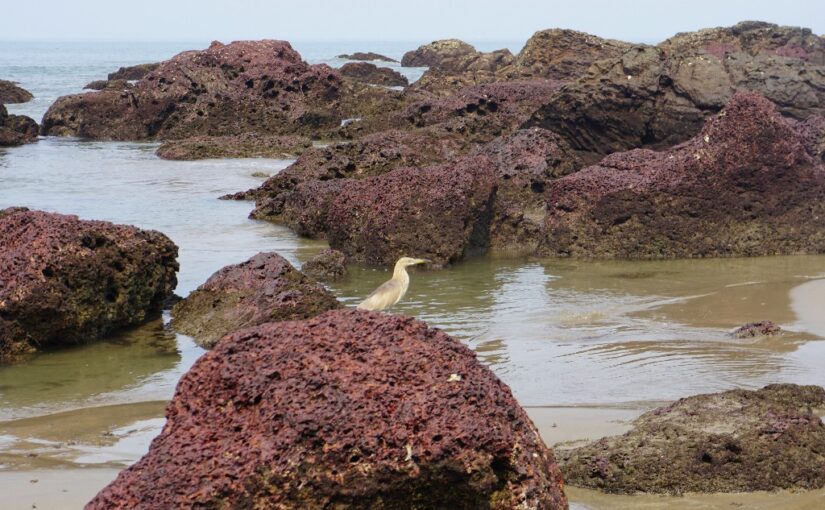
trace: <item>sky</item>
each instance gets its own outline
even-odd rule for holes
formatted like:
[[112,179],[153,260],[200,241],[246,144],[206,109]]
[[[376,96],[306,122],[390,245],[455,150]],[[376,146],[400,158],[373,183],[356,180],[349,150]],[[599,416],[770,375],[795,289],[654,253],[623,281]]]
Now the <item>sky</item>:
[[604,37],[637,42],[658,42],[678,32],[716,26],[728,26],[742,20],[757,20],[811,28],[816,34],[825,34],[825,0],[573,0],[561,1],[515,0],[268,0],[0,0],[3,4],[0,41],[197,41],[275,38],[293,41],[423,41],[454,37],[470,41],[524,41],[536,30],[548,28],[572,28]]

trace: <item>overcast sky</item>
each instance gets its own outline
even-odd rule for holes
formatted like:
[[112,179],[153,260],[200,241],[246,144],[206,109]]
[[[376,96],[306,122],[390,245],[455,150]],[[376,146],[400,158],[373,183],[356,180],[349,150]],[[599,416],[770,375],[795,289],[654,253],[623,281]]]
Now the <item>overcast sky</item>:
[[657,42],[677,32],[713,26],[727,26],[746,19],[757,19],[785,25],[805,26],[820,34],[825,33],[825,0],[569,0],[563,1],[507,0],[251,0],[3,0],[1,40],[31,40],[196,41],[274,38],[296,41],[424,41],[452,37],[473,41],[524,41],[536,30],[556,27],[577,29],[601,36],[639,42]]

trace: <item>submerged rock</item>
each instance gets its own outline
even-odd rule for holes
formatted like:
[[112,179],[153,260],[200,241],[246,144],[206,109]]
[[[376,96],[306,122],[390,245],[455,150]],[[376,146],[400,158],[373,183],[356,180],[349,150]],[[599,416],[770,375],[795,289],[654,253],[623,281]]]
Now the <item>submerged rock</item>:
[[241,135],[225,136],[200,136],[176,140],[165,141],[155,152],[160,158],[174,160],[194,160],[214,158],[286,158],[296,156],[312,146],[310,139],[304,137],[289,135],[277,136],[252,133],[246,133]]
[[9,115],[4,105],[0,103],[0,147],[9,146],[16,146],[37,141],[39,133],[39,128],[36,122],[32,119],[26,116],[18,115]]
[[724,111],[709,121],[698,135],[686,143],[660,153],[641,149],[610,155],[596,165],[552,182],[548,189],[549,210],[545,220],[546,238],[541,248],[542,254],[555,256],[651,258],[778,255],[825,252],[825,169],[820,158],[810,153],[797,123],[784,118],[772,103],[755,93],[737,93]]
[[360,82],[369,84],[385,86],[399,86],[403,87],[409,84],[407,78],[395,70],[385,67],[381,67],[368,63],[361,62],[357,63],[348,63],[341,67],[340,71],[342,75]]
[[616,56],[595,62],[584,76],[563,86],[531,119],[527,126],[541,126],[560,133],[591,162],[613,152],[643,147],[662,149],[685,141],[696,134],[706,120],[722,109],[736,91],[756,91],[776,103],[782,113],[801,119],[814,114],[825,114],[825,40],[804,29],[747,21],[728,28],[719,28],[678,35],[656,46],[637,45]]
[[98,139],[174,139],[200,135],[228,136],[249,132],[268,134],[298,134],[315,137],[329,136],[338,129],[343,119],[358,116],[359,108],[369,109],[389,96],[390,91],[345,82],[338,72],[325,65],[307,65],[288,43],[283,41],[264,40],[235,42],[225,45],[214,41],[207,50],[184,52],[163,63],[140,79],[133,88],[125,91],[110,89],[58,98],[43,118],[43,134],[63,136],[69,135]]
[[552,452],[544,446],[534,425],[506,387],[470,350],[444,333],[408,317],[350,310],[329,312],[310,320],[266,325],[237,332],[221,340],[215,349],[201,357],[181,380],[167,411],[167,423],[142,460],[123,471],[87,505],[87,509],[226,508],[448,509],[567,509],[567,503]]
[[81,220],[76,217],[17,208],[0,210],[0,362],[8,362],[39,349],[78,344],[90,341],[124,327],[139,324],[160,311],[176,285],[177,247],[162,233],[107,222]]
[[186,298],[175,305],[172,311],[172,328],[191,337],[202,347],[211,348],[222,336],[245,327],[271,322],[308,318],[340,306],[334,296],[322,286],[295,269],[282,257],[275,253],[260,253],[240,264],[227,266],[218,271]]
[[776,335],[782,332],[782,329],[777,325],[770,321],[760,321],[762,322],[757,322],[746,324],[734,330],[731,334],[734,338],[747,338],[765,336],[771,336]]
[[364,61],[377,61],[390,62],[397,63],[398,61],[389,57],[377,53],[371,52],[356,52],[351,54],[342,54],[337,56],[337,58],[349,60]]
[[559,452],[561,466],[567,484],[618,493],[650,492],[654,493],[771,491],[781,489],[817,489],[825,487],[825,426],[812,408],[825,408],[825,390],[819,386],[769,385],[758,391],[736,390],[690,397],[646,413],[634,421],[632,430],[621,436],[604,438],[584,447]]
[[5,80],[0,80],[0,105],[5,104],[24,103],[32,100],[34,96],[28,91],[13,82]]
[[346,255],[338,250],[330,249],[325,249],[304,264],[301,269],[303,273],[318,280],[333,281],[343,278],[347,273],[346,260]]

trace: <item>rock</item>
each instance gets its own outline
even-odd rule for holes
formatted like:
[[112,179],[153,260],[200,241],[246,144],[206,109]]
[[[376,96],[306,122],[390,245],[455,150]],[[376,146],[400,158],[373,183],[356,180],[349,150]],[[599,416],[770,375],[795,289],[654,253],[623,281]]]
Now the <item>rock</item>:
[[545,220],[546,238],[540,250],[543,254],[553,256],[648,258],[742,256],[814,253],[825,253],[825,170],[822,160],[809,152],[795,122],[784,118],[772,103],[755,93],[737,93],[722,113],[709,120],[700,133],[688,142],[661,153],[640,149],[610,155],[598,164],[552,182],[548,189],[548,213]]
[[450,71],[458,63],[463,61],[466,57],[474,55],[478,53],[473,46],[457,39],[449,39],[445,40],[440,40],[421,46],[415,50],[405,53],[402,58],[401,63],[402,67],[427,67],[444,71]]
[[97,80],[89,83],[84,86],[84,89],[95,90],[106,90],[104,89],[123,90],[133,88],[133,84],[126,80]]
[[334,136],[343,119],[360,116],[383,101],[393,99],[393,92],[355,83],[345,83],[338,72],[325,65],[309,65],[284,41],[264,40],[236,42],[226,45],[214,41],[207,50],[184,52],[161,64],[126,91],[106,89],[96,92],[61,97],[50,107],[43,120],[43,134],[63,136],[69,135],[97,139],[175,139],[196,136],[229,136],[250,132],[272,135],[295,134],[313,137]]
[[[469,158],[450,163],[424,168],[401,168],[380,176],[357,180],[349,180],[342,184],[330,203],[326,219],[326,234],[330,247],[342,251],[352,261],[374,266],[391,266],[403,255],[430,259],[436,267],[462,260],[467,256],[486,252],[489,246],[489,231],[495,192],[495,172],[492,162],[483,158]],[[300,196],[300,188],[294,193]]]
[[553,180],[572,173],[581,167],[582,163],[565,140],[555,133],[539,128],[531,128],[504,135],[484,145],[479,146],[470,152],[471,156],[486,156],[495,164],[497,189],[491,229],[491,250],[500,254],[517,255],[533,254],[542,238],[546,204],[545,191]]
[[194,160],[216,158],[288,158],[300,154],[312,145],[311,140],[304,137],[289,135],[278,136],[264,135],[253,133],[245,133],[240,135],[228,136],[200,136],[176,140],[165,141],[155,152],[160,158],[174,160]]
[[341,67],[340,71],[342,75],[360,82],[369,84],[385,86],[399,86],[404,87],[409,84],[407,78],[395,70],[385,67],[380,67],[373,64],[362,62],[356,63],[348,63]]
[[29,92],[13,82],[5,80],[0,80],[0,105],[4,104],[23,103],[27,102],[33,99],[34,96]]
[[346,257],[342,252],[331,249],[326,249],[302,265],[302,272],[313,278],[320,280],[331,281],[339,280],[347,275]]
[[491,52],[475,52],[455,59],[436,67],[427,70],[424,74],[414,85],[417,89],[430,91],[439,95],[448,95],[463,87],[488,83],[499,81],[504,70],[509,69],[514,60],[512,53],[505,48]]
[[746,324],[738,328],[731,333],[732,336],[739,339],[766,336],[772,336],[781,333],[782,329],[771,321],[760,321],[762,322],[757,322]]
[[39,128],[36,122],[32,119],[28,117],[20,115],[9,115],[4,105],[0,103],[0,147],[20,145],[37,141],[39,132]]
[[561,87],[557,94],[535,113],[526,126],[541,126],[560,133],[591,163],[610,153],[636,148],[663,149],[685,141],[697,133],[705,121],[720,110],[737,91],[756,91],[776,103],[782,113],[800,119],[816,114],[825,115],[825,41],[804,29],[749,22],[730,27],[677,35],[656,47],[641,45],[632,47],[619,56],[595,62],[584,76]]
[[233,333],[199,359],[181,380],[167,411],[167,423],[142,460],[123,471],[86,506],[87,510],[178,508],[280,508],[505,509],[529,508],[544,510],[567,509],[567,503],[552,452],[544,446],[534,425],[506,387],[490,370],[478,362],[472,351],[439,330],[408,317],[340,309],[306,321],[269,324]]
[[547,78],[560,81],[574,80],[585,74],[590,65],[599,60],[619,58],[634,45],[627,42],[605,39],[586,33],[564,29],[550,29],[537,32],[530,38],[517,56],[509,73],[511,77],[526,78]]
[[604,438],[581,448],[559,452],[563,475],[568,484],[616,493],[644,492],[674,494],[689,492],[733,492],[772,491],[782,489],[817,489],[825,487],[825,426],[811,408],[825,406],[825,390],[819,386],[769,385],[757,391],[735,390],[686,398],[644,414],[633,422],[633,429],[622,436]]
[[349,60],[364,61],[374,61],[391,62],[396,63],[399,61],[380,54],[372,52],[356,52],[352,54],[346,54],[338,55],[337,58]]
[[145,64],[140,64],[132,66],[121,67],[116,71],[108,75],[108,81],[127,80],[139,80],[143,78],[151,72],[157,70],[161,65],[161,63],[147,63]]
[[466,151],[466,145],[459,137],[428,130],[407,131],[391,130],[365,136],[355,141],[308,149],[291,165],[268,180],[259,188],[228,197],[239,199],[256,199],[256,207],[250,217],[278,221],[286,197],[298,184],[309,181],[348,178],[358,179],[383,174],[395,168],[406,166],[425,166],[441,162]]
[[274,253],[260,253],[243,263],[222,268],[172,309],[172,326],[175,330],[192,337],[201,347],[210,348],[223,336],[240,329],[269,322],[305,319],[340,306],[334,296],[322,286],[295,269],[282,256]]
[[17,208],[0,211],[0,362],[10,362],[39,349],[78,344],[93,340],[121,328],[142,323],[160,311],[176,285],[177,249],[173,242],[161,233],[100,221],[81,220],[76,217]]

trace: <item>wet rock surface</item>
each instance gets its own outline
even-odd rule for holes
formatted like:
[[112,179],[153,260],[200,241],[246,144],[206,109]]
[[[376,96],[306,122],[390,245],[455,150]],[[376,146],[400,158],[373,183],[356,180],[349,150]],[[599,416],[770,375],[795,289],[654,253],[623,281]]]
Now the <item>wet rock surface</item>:
[[739,390],[689,397],[646,413],[634,421],[632,430],[621,436],[604,438],[584,447],[558,452],[565,480],[568,484],[618,493],[650,492],[655,493],[771,491],[781,489],[816,489],[825,486],[825,426],[812,408],[825,408],[825,390],[819,386],[769,385],[759,391]]
[[546,510],[567,508],[561,478],[551,452],[542,444],[537,431],[508,388],[460,342],[409,317],[354,311],[333,311],[306,321],[269,324],[237,332],[221,340],[213,350],[201,357],[179,383],[175,396],[167,409],[167,422],[160,436],[153,441],[148,454],[120,474],[88,504],[87,510],[194,507],[269,508],[504,509],[531,508]]
[[660,149],[686,141],[697,133],[705,121],[720,110],[737,91],[756,91],[776,103],[782,113],[798,118],[825,113],[825,40],[804,29],[754,22],[745,22],[732,27],[712,29],[678,35],[656,46],[636,45],[617,56],[595,62],[582,77],[563,86],[551,100],[535,113],[528,126],[541,126],[560,133],[591,162],[613,152],[642,147]]
[[37,350],[88,342],[124,327],[139,324],[158,313],[176,285],[177,247],[164,234],[106,222],[81,220],[76,217],[17,208],[0,210],[0,362],[10,362]]
[[359,62],[355,63],[348,63],[341,67],[339,71],[344,76],[363,83],[383,86],[402,87],[409,85],[407,78],[395,70],[385,67],[381,67],[365,62]]
[[14,82],[0,79],[0,105],[5,104],[25,103],[33,99],[33,95],[28,91],[24,89]]
[[297,134],[318,137],[337,131],[343,119],[358,116],[358,108],[368,108],[385,99],[386,93],[379,90],[361,90],[362,85],[345,84],[339,73],[325,65],[309,65],[284,41],[265,40],[235,42],[227,45],[215,42],[206,50],[184,52],[161,64],[140,79],[133,88],[125,91],[109,89],[59,98],[50,108],[43,120],[43,134],[121,140],[184,138],[197,135],[228,136],[248,132],[271,134]]
[[346,255],[339,251],[331,249],[325,249],[304,264],[300,270],[305,274],[316,279],[326,281],[333,281],[341,279],[347,275],[347,262]]
[[738,93],[720,114],[711,119],[697,136],[688,142],[663,152],[640,149],[610,155],[596,165],[552,182],[548,189],[548,213],[545,220],[546,238],[541,250],[546,255],[561,256],[641,258],[778,255],[825,252],[825,169],[820,158],[810,152],[796,122],[783,118],[776,106],[756,93]]
[[762,321],[746,324],[734,330],[731,334],[734,338],[749,338],[765,336],[773,336],[781,333],[782,329],[774,323],[770,321]]
[[337,58],[349,60],[362,61],[375,61],[390,62],[397,63],[398,61],[389,57],[377,53],[371,52],[356,52],[351,54],[342,54],[337,56]]
[[284,158],[295,157],[311,147],[311,140],[305,137],[289,135],[276,136],[247,133],[242,135],[226,136],[200,136],[176,140],[165,141],[155,152],[160,158],[174,160],[195,160],[213,158]]
[[264,323],[308,318],[340,306],[334,296],[322,286],[290,265],[288,261],[276,253],[260,253],[240,264],[227,266],[217,272],[187,297],[174,306],[172,313],[172,328],[191,337],[202,347],[211,348],[222,336],[245,327],[256,326]]
[[39,133],[39,128],[36,122],[32,119],[26,116],[18,115],[9,115],[4,105],[0,103],[0,147],[12,146],[16,146],[37,141]]

